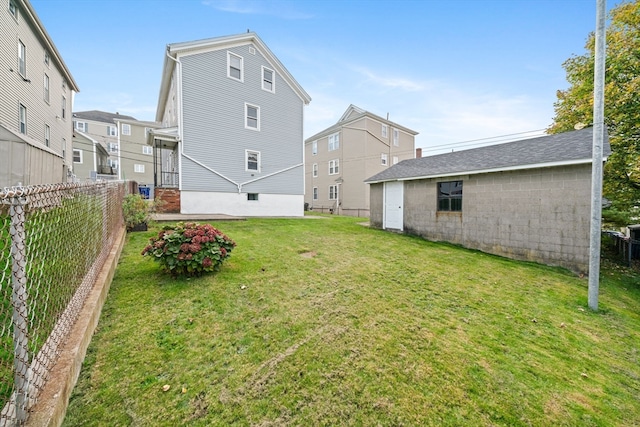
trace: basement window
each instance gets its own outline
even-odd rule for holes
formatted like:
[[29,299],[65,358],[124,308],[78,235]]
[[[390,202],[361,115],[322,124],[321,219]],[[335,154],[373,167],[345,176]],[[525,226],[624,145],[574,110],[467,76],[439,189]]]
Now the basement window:
[[247,193],[247,200],[250,201],[258,201],[258,193]]

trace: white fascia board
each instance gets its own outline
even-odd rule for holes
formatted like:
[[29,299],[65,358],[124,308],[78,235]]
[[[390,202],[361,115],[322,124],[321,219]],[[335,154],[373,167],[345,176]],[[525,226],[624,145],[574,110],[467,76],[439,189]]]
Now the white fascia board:
[[[541,168],[547,168],[565,166],[584,164],[592,164],[592,159],[577,159],[579,160],[564,161],[515,166],[507,167],[492,168],[472,171],[461,171],[439,174],[386,179],[373,181],[367,181],[368,184],[373,184],[394,181],[406,181],[426,179],[441,178],[465,175],[472,175],[488,173],[502,172]],[[603,157],[603,161],[607,161],[607,157]]]

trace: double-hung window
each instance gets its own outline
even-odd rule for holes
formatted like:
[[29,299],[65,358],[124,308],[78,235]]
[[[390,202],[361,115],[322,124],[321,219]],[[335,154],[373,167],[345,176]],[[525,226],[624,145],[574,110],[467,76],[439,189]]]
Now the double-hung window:
[[382,124],[381,127],[381,134],[383,138],[387,138],[388,136],[388,126],[386,124]]
[[313,187],[313,200],[318,200],[318,187]]
[[275,93],[275,75],[274,71],[270,69],[263,66],[262,69],[262,89],[269,92]]
[[149,155],[153,154],[153,148],[150,146],[145,145],[143,146],[142,147],[142,153],[145,155]]
[[45,130],[44,134],[45,142],[45,146],[49,147],[50,145],[50,127],[49,125],[45,125]]
[[134,172],[137,173],[144,173],[145,171],[145,165],[143,164],[134,164]]
[[260,152],[256,151],[249,150],[245,150],[246,156],[246,171],[255,172],[260,172]]
[[48,75],[46,74],[44,74],[44,99],[48,104],[50,101],[50,79]]
[[318,175],[318,164],[316,163],[314,163],[312,167],[313,175],[313,177],[317,177]]
[[20,75],[24,78],[26,78],[26,48],[25,44],[21,41],[19,39],[18,46],[18,71]]
[[107,125],[107,136],[117,136],[117,129],[115,126],[111,126]]
[[227,77],[237,80],[241,82],[244,80],[243,65],[243,57],[227,51],[227,64],[228,62],[227,71]]
[[61,108],[61,115],[62,119],[66,119],[66,99],[63,95],[62,99]]
[[127,136],[131,135],[131,125],[127,124],[122,124],[122,135],[127,135]]
[[9,2],[8,6],[10,14],[12,15],[14,19],[17,19],[18,17],[18,11],[17,4],[17,0],[9,0]]
[[397,129],[393,129],[393,145],[395,146],[399,146],[399,130]]
[[337,200],[338,198],[338,185],[333,185],[329,186],[329,200]]
[[253,105],[245,103],[245,128],[255,130],[260,130],[260,107]]
[[19,107],[19,125],[20,133],[25,134],[27,133],[27,109],[24,105],[20,104]]
[[116,143],[111,142],[109,143],[108,144],[109,152],[118,152],[118,144]]
[[80,131],[85,132],[89,131],[88,130],[88,124],[87,122],[77,121],[75,123],[75,128]]
[[339,159],[334,159],[336,160],[330,160],[329,163],[329,175],[334,175],[339,173]]
[[339,133],[335,133],[337,134],[330,135],[328,138],[328,151],[333,151],[338,149],[339,147]]
[[312,155],[317,155],[318,151],[318,146],[317,141],[313,141],[312,144]]
[[78,149],[73,149],[73,162],[76,163],[82,164],[83,162],[82,155],[82,151]]
[[447,182],[442,182],[438,183],[438,211],[462,211],[462,193],[463,185],[462,181],[451,181]]
[[388,155],[385,153],[381,153],[381,165],[386,166],[388,165]]

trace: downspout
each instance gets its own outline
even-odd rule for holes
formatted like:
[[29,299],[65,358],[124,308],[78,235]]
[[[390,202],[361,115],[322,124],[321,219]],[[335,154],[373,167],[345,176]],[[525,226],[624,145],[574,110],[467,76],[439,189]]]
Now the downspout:
[[120,121],[116,121],[117,125],[117,132],[118,152],[118,180],[122,180],[122,173],[121,154],[121,148],[120,146],[121,142],[120,138],[121,132],[121,125]]
[[169,54],[169,46],[167,46],[166,54],[169,59],[173,60],[176,64],[176,86],[177,102],[178,124],[178,171],[179,169],[178,178],[179,178],[178,189],[182,191],[182,164],[183,148],[184,148],[182,131],[183,127],[183,114],[182,91],[182,79],[181,62]]
[[98,170],[97,165],[97,158],[96,147],[97,141],[94,140],[92,145],[93,151],[93,162],[94,168],[93,168],[96,172],[96,181],[97,179]]

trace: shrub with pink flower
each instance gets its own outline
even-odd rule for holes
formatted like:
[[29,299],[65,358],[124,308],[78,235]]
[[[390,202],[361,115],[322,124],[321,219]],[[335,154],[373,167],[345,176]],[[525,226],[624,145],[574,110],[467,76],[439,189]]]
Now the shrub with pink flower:
[[189,276],[199,276],[203,273],[219,270],[224,260],[228,258],[236,243],[219,230],[208,224],[188,223],[179,223],[174,226],[164,226],[163,230],[159,232],[158,236],[150,239],[150,243],[143,249],[142,254],[151,256],[162,265],[163,269],[174,276],[184,275]]

